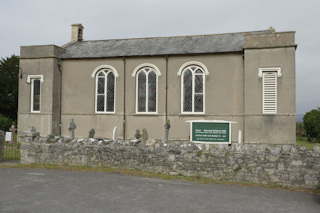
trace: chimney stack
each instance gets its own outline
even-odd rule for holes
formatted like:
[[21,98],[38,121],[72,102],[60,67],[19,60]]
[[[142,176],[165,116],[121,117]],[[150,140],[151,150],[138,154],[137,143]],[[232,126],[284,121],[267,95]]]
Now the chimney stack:
[[82,24],[73,24],[71,25],[72,27],[72,31],[71,40],[72,42],[81,41],[83,40],[83,32],[84,26],[83,28]]

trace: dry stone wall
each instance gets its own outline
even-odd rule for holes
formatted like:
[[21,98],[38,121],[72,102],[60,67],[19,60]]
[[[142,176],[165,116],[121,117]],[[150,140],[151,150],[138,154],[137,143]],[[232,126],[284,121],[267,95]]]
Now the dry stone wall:
[[21,163],[25,164],[36,163],[46,164],[73,165],[81,165],[124,168],[164,173],[173,175],[194,176],[199,176],[219,180],[235,181],[238,182],[245,181],[260,184],[299,188],[307,188],[314,189],[319,187],[320,179],[320,147],[314,147],[312,151],[304,147],[298,147],[291,145],[253,145],[245,144],[219,145],[199,144],[183,141],[170,141],[170,142],[150,140],[146,142],[117,141],[113,141],[93,139],[79,139],[71,140],[67,138],[40,138],[35,134],[29,132],[28,134],[21,134]]

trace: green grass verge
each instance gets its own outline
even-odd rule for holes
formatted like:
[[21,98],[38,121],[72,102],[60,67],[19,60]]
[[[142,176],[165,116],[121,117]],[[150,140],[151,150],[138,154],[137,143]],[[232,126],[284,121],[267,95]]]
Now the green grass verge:
[[18,164],[12,165],[0,164],[0,167],[14,168],[29,169],[55,169],[71,171],[79,171],[100,172],[115,173],[119,174],[135,176],[141,176],[149,178],[157,178],[165,180],[173,180],[186,181],[190,181],[203,184],[229,184],[243,186],[262,187],[270,189],[277,189],[293,191],[304,191],[317,194],[320,194],[320,186],[315,190],[299,189],[287,187],[282,187],[271,185],[265,185],[257,184],[249,182],[236,182],[221,180],[215,180],[203,177],[198,176],[194,177],[189,177],[177,175],[172,175],[145,171],[137,170],[123,169],[107,167],[101,167],[79,166],[65,165],[43,164]]
[[308,148],[309,150],[313,150],[311,149],[315,146],[320,146],[320,143],[316,143],[307,141],[307,137],[296,137],[296,144],[299,146],[304,146]]

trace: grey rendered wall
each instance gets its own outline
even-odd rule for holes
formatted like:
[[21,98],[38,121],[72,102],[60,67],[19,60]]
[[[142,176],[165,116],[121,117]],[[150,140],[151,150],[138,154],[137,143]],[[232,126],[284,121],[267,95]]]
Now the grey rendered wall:
[[[21,47],[20,66],[23,73],[23,78],[19,80],[19,90],[18,123],[18,131],[22,131],[24,127],[33,126],[40,131],[41,135],[44,136],[48,134],[60,134],[59,123],[60,125],[60,74],[58,66],[59,56],[64,50],[63,49],[53,45],[48,45],[44,46],[37,46]],[[28,75],[43,75],[44,82],[40,84],[41,92],[40,113],[31,113],[31,83],[27,83],[27,79]]]
[[[287,144],[295,144],[295,85],[295,56],[294,31],[287,33],[272,33],[265,35],[248,35],[246,40],[248,49],[245,49],[245,73],[244,82],[245,86],[244,90],[245,100],[245,136],[244,141],[247,143],[264,143]],[[277,96],[277,113],[273,115],[267,115],[262,113],[262,78],[257,76],[259,68],[267,68],[269,67],[280,67],[283,76],[277,78]]]
[[[243,61],[242,54],[237,54],[208,55],[190,56],[178,56],[170,57],[168,62],[169,68],[169,73],[168,78],[169,82],[168,103],[168,118],[171,122],[170,137],[172,139],[182,139],[189,140],[190,124],[185,121],[191,120],[224,120],[237,122],[236,124],[232,124],[232,141],[238,141],[238,131],[243,129],[242,117],[243,113]],[[189,115],[181,114],[181,76],[176,75],[182,65],[190,61],[195,61],[200,62],[206,66],[210,74],[205,76],[205,114],[201,115]]]
[[[123,58],[103,59],[64,60],[62,66],[62,95],[62,135],[68,135],[68,125],[72,117],[77,125],[76,131],[76,137],[86,137],[91,128],[95,129],[96,133],[95,137],[106,137],[111,138],[114,126],[118,127],[119,138],[123,138],[123,133],[124,103],[125,101],[125,117],[126,139],[133,138],[136,130],[146,128],[150,138],[160,139],[164,138],[164,127],[166,115],[165,82],[166,84],[166,57],[131,57],[125,59],[125,63]],[[169,135],[170,139],[189,139],[189,124],[184,121],[197,119],[226,120],[238,122],[232,126],[232,139],[237,141],[238,131],[243,129],[242,117],[243,113],[243,61],[242,54],[227,54],[223,55],[181,56],[168,56],[168,118],[171,122],[171,127]],[[181,77],[177,75],[178,71],[183,64],[190,61],[197,61],[203,63],[209,69],[209,74],[206,78],[206,113],[200,116],[188,115],[181,115]],[[131,75],[136,67],[145,63],[149,63],[158,67],[161,73],[158,79],[158,114],[154,115],[136,115],[136,78]],[[95,97],[95,79],[91,78],[92,71],[100,65],[109,65],[114,67],[120,76],[116,80],[116,109],[115,114],[96,114],[94,109]],[[126,86],[124,95],[124,78]]]

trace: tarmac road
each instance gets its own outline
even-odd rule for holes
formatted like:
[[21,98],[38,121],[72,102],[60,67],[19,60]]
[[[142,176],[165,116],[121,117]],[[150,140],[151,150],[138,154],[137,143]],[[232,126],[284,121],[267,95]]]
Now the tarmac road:
[[192,212],[238,212],[293,212],[298,213],[302,212],[315,213],[320,213],[320,195],[306,192],[295,192],[280,190],[230,185],[199,184],[194,182],[176,181],[169,181],[157,179],[106,173],[35,169],[20,169],[0,167],[0,212],[29,213],[53,213],[64,212],[68,213],[95,212],[136,212],[181,212],[185,213]]

